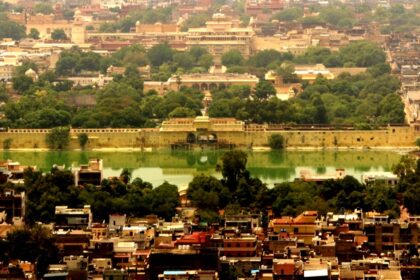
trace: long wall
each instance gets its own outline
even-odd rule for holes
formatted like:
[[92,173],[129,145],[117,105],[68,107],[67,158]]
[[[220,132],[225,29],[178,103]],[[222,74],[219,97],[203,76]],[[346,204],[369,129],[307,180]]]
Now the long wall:
[[[280,134],[284,136],[286,147],[323,147],[327,148],[338,147],[345,148],[390,147],[414,147],[417,134],[412,127],[405,126],[401,127],[390,127],[380,130],[290,130],[268,131],[264,130],[258,131],[223,131],[212,133],[217,136],[218,141],[233,144],[239,147],[268,146],[268,142],[272,134]],[[186,141],[189,132],[174,131],[176,132],[161,131],[158,129],[72,129],[71,134],[70,149],[79,149],[78,135],[82,133],[88,134],[89,140],[86,149],[114,148],[155,148],[168,147],[172,144]],[[0,149],[4,147],[5,140],[10,139],[10,149],[48,149],[45,139],[49,130],[45,129],[12,129],[6,132],[0,132]]]

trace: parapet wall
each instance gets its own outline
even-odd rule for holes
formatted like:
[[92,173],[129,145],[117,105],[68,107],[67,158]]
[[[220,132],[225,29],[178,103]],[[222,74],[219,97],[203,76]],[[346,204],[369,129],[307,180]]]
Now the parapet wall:
[[[415,140],[417,136],[413,128],[406,126],[397,126],[379,130],[288,130],[268,131],[263,129],[252,131],[220,131],[211,133],[217,136],[217,140],[220,142],[233,144],[238,147],[267,146],[271,135],[275,134],[279,134],[284,137],[286,146],[299,148],[304,147],[346,148],[389,147],[411,147],[415,146]],[[87,133],[89,140],[86,149],[117,148],[159,148],[170,147],[172,144],[186,142],[187,137],[190,132],[186,131],[162,131],[159,129],[72,129],[69,149],[76,149],[80,148],[78,138],[79,133]],[[0,132],[0,149],[4,147],[5,140],[10,139],[10,149],[48,149],[45,139],[49,129],[11,129],[6,132]]]

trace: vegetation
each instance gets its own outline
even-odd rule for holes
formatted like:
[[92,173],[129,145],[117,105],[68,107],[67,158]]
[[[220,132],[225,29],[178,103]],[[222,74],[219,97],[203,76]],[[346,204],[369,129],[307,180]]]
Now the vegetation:
[[144,23],[147,24],[151,24],[159,22],[166,23],[171,20],[172,8],[168,7],[166,8],[162,8],[154,9],[150,8],[146,10],[142,9],[136,9],[130,12],[127,16],[122,18],[121,20],[116,23],[111,24],[109,23],[104,23],[100,26],[99,30],[102,32],[117,32],[115,31],[124,32],[128,32],[135,27],[136,22]]
[[28,261],[32,263],[36,263],[36,271],[37,277],[42,277],[47,271],[49,264],[59,262],[59,250],[55,245],[50,230],[39,225],[34,225],[30,227],[18,228],[8,233],[5,239],[0,240],[0,250],[3,254],[0,254],[0,261],[7,264],[9,261],[18,259],[22,261]]
[[[212,56],[203,48],[195,47],[186,52],[178,52],[172,49],[165,43],[154,47],[148,51],[138,45],[123,48],[107,58],[91,52],[84,52],[76,48],[61,53],[55,72],[48,71],[39,75],[39,79],[35,81],[25,75],[26,70],[31,69],[38,71],[36,65],[27,62],[16,69],[13,81],[13,89],[23,97],[16,101],[5,100],[6,104],[3,109],[6,118],[0,121],[3,126],[23,128],[49,128],[59,126],[67,126],[92,128],[105,127],[155,127],[158,122],[170,117],[193,117],[200,114],[202,95],[195,90],[183,88],[180,80],[178,92],[171,92],[163,97],[153,92],[144,92],[137,67],[152,64],[152,80],[166,81],[174,72],[178,77],[183,73],[205,72],[213,62]],[[209,108],[209,117],[232,117],[248,122],[262,123],[354,125],[358,127],[370,128],[391,123],[404,123],[403,105],[396,92],[400,85],[398,80],[390,75],[390,67],[384,62],[385,58],[384,52],[372,43],[362,41],[351,44],[337,52],[321,48],[311,48],[303,55],[297,57],[272,50],[266,50],[256,53],[246,61],[238,51],[227,52],[222,58],[225,64],[230,65],[228,71],[243,73],[252,73],[262,78],[268,70],[272,70],[283,77],[284,82],[289,83],[301,82],[294,72],[294,63],[324,63],[330,66],[368,66],[368,72],[356,75],[343,74],[331,81],[320,77],[312,84],[303,83],[303,92],[295,98],[284,101],[273,98],[276,92],[272,84],[262,80],[253,91],[248,87],[232,86],[226,89],[213,90],[212,95],[213,100]],[[57,77],[79,75],[95,75],[100,72],[104,73],[110,65],[125,67],[125,74],[114,76],[114,80],[102,89],[73,87],[70,81],[57,81]],[[77,105],[72,101],[77,96],[85,96],[93,101],[93,106]]]
[[[259,179],[250,177],[246,167],[246,154],[239,151],[233,151],[225,154],[222,159],[222,179],[218,181],[215,177],[200,175],[195,177],[188,187],[187,195],[191,202],[209,217],[209,212],[215,212],[221,209],[228,209],[236,206],[251,211],[261,211],[271,205],[276,215],[296,215],[308,209],[317,209],[322,215],[330,211],[338,212],[343,210],[353,210],[360,207],[365,211],[374,210],[387,213],[392,218],[398,218],[401,204],[405,206],[411,214],[420,214],[420,201],[417,194],[420,190],[418,182],[420,178],[420,163],[407,156],[403,157],[400,163],[394,167],[394,171],[401,179],[397,188],[390,186],[384,181],[378,181],[373,184],[367,185],[362,184],[350,175],[338,180],[329,180],[319,184],[311,182],[290,182],[278,184],[273,189],[268,189]],[[399,200],[402,195],[403,201]]]
[[53,13],[54,11],[51,5],[47,3],[37,3],[33,8],[33,12],[36,14],[40,14],[49,15]]
[[56,128],[52,128],[50,132],[46,135],[46,140],[47,146],[51,149],[56,149],[60,150],[65,149],[69,145],[70,139],[70,132],[69,128],[65,127],[54,127]]
[[40,33],[37,29],[33,28],[31,28],[29,33],[28,36],[33,39],[39,39]]
[[6,15],[1,12],[0,13],[0,39],[9,38],[11,38],[15,40],[19,40],[24,37],[25,37],[25,27],[12,21],[8,19]]
[[[241,120],[257,123],[322,124],[328,123],[337,125],[344,124],[351,124],[355,125],[366,124],[368,128],[391,123],[404,123],[403,105],[399,97],[395,92],[399,89],[399,81],[387,73],[376,77],[369,73],[354,75],[344,74],[333,80],[327,80],[321,77],[317,78],[314,83],[306,86],[303,92],[295,98],[284,101],[274,98],[257,98],[263,96],[262,92],[255,98],[249,98],[251,93],[247,87],[231,87],[227,89],[213,92],[213,100],[209,108],[209,116],[214,117],[234,117]],[[266,89],[267,94],[272,91],[270,89]]]
[[303,10],[302,8],[292,7],[293,8],[288,8],[281,11],[277,13],[272,18],[280,21],[285,21],[287,22],[294,21],[302,17],[303,15]]
[[269,143],[270,148],[274,150],[281,150],[283,149],[285,145],[284,142],[284,138],[282,135],[278,134],[274,134],[270,136]]
[[[420,162],[408,156],[404,156],[394,168],[394,172],[401,178],[397,187],[387,185],[387,181],[379,181],[365,186],[349,175],[340,180],[330,180],[320,183],[297,181],[278,184],[270,189],[257,178],[252,177],[247,169],[247,154],[237,150],[223,154],[219,166],[222,176],[220,180],[210,176],[200,175],[193,178],[187,189],[187,197],[200,213],[202,220],[213,221],[218,218],[218,211],[224,209],[226,213],[237,213],[240,209],[253,212],[263,212],[270,206],[276,215],[296,215],[308,209],[317,209],[321,215],[331,211],[338,212],[362,207],[364,211],[374,210],[387,213],[392,218],[398,217],[401,204],[413,215],[420,214],[419,197]],[[53,168],[51,172],[43,175],[41,171],[24,170],[24,185],[13,187],[26,192],[28,199],[25,221],[31,226],[38,221],[48,223],[54,220],[54,210],[56,205],[67,205],[71,207],[80,207],[90,203],[95,221],[107,220],[110,213],[125,213],[129,216],[138,217],[153,213],[170,220],[179,204],[178,188],[166,182],[154,189],[151,184],[137,178],[131,181],[131,172],[124,169],[119,178],[104,179],[99,188],[87,185],[83,188],[75,187],[72,172]],[[20,250],[15,250],[13,254],[19,254]],[[43,246],[41,242],[35,246]]]
[[54,40],[66,40],[68,39],[66,34],[63,29],[55,29],[51,34],[51,38]]
[[85,133],[80,133],[78,136],[79,146],[80,144],[81,149],[84,149],[86,146],[89,140],[89,138],[87,134]]
[[166,182],[161,185],[154,188],[150,183],[142,181],[140,178],[136,178],[130,183],[126,172],[122,173],[120,178],[104,179],[101,184],[100,188],[89,185],[82,188],[74,186],[74,181],[73,174],[69,171],[64,171],[53,168],[50,173],[43,176],[42,172],[29,169],[24,172],[25,185],[17,187],[26,192],[28,199],[27,210],[25,219],[27,223],[31,225],[38,221],[48,223],[54,221],[54,210],[56,205],[67,205],[70,207],[82,207],[87,204],[91,205],[93,216],[95,221],[99,221],[108,220],[110,213],[125,213],[130,216],[140,217],[149,214],[155,214],[162,218],[169,219],[176,213],[176,208],[179,204],[178,193],[177,187]]
[[6,150],[10,149],[13,141],[13,139],[9,138],[7,138],[3,140],[3,149]]
[[375,21],[381,23],[381,31],[384,35],[393,32],[411,32],[420,26],[420,18],[416,12],[419,8],[407,9],[401,4],[393,4],[391,8],[377,7],[369,7],[369,5],[359,5],[353,8],[340,4],[336,3],[327,7],[315,6],[311,6],[310,9],[318,14],[311,16],[304,16],[302,7],[292,7],[279,12],[273,15],[272,19],[288,22],[299,22],[306,26],[328,25],[336,29],[350,28],[356,25],[369,23]]

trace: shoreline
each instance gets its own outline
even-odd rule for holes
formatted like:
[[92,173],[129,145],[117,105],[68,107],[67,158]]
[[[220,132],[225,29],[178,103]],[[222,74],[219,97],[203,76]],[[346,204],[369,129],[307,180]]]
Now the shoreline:
[[[276,151],[280,152],[285,151],[300,151],[304,152],[321,151],[336,151],[340,152],[355,151],[393,151],[399,153],[407,153],[412,152],[418,150],[418,147],[414,146],[408,147],[392,147],[388,146],[376,147],[312,147],[287,147],[281,150],[274,150],[268,147],[262,146],[254,146],[256,147],[241,149],[240,147],[239,150],[244,150],[252,152],[265,152]],[[148,153],[161,150],[170,150],[170,148],[158,147],[160,148],[153,148],[104,148],[82,149],[72,149],[54,150],[43,148],[30,148],[8,149],[0,149],[3,153],[8,152],[123,152],[121,153],[130,152],[143,152]],[[180,151],[205,151],[211,149],[194,149],[192,150],[177,150]],[[217,149],[222,151],[225,149]]]

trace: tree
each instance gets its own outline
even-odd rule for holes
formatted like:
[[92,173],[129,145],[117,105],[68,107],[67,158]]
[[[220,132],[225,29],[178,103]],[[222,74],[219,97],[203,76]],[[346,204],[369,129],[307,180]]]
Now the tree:
[[324,104],[320,96],[316,96],[312,101],[312,105],[313,105],[315,109],[315,113],[314,120],[317,124],[326,124],[328,121],[327,116],[327,112]]
[[229,203],[231,199],[231,195],[228,188],[223,185],[219,180],[214,177],[210,176],[199,175],[194,177],[192,181],[188,184],[187,195],[188,199],[190,200],[192,204],[200,209],[205,209],[215,211],[222,209]]
[[3,140],[3,149],[6,150],[10,149],[13,141],[13,139],[9,138],[7,138]]
[[372,42],[368,41],[357,41],[351,43],[343,48],[340,49],[339,54],[340,60],[344,62],[353,62],[356,66],[361,67],[369,67],[381,63],[385,63],[386,57],[385,52],[376,44]]
[[129,170],[125,168],[126,169],[123,169],[120,175],[120,179],[122,180],[125,185],[127,185],[131,180],[132,174]]
[[52,129],[51,129],[49,133],[46,136],[46,142],[49,148],[52,149],[60,149],[58,150],[65,149],[69,145],[70,139],[70,132],[69,128],[65,127],[57,127]]
[[190,53],[186,52],[181,52],[174,54],[173,59],[174,62],[177,66],[187,70],[193,67],[195,63],[195,59],[194,58]]
[[231,50],[223,54],[221,60],[223,65],[228,66],[236,66],[241,65],[244,63],[244,59],[241,53],[237,50]]
[[276,70],[276,74],[282,77],[284,83],[295,83],[299,82],[299,78],[298,77],[295,73],[295,68],[293,64],[292,63],[284,62],[286,63],[282,63]]
[[166,43],[162,44],[159,44],[154,46],[148,51],[147,55],[150,62],[153,66],[160,66],[164,63],[167,63],[172,61],[173,55],[173,51],[170,46]]
[[266,99],[271,97],[275,95],[276,94],[276,90],[273,85],[273,84],[267,81],[262,81],[259,81],[255,88],[255,96],[259,99]]
[[174,216],[176,212],[176,208],[179,204],[179,198],[178,187],[174,185],[169,184],[168,182],[164,182],[163,184],[155,188],[146,199],[146,200],[150,202],[150,207],[153,213],[168,220]]
[[59,261],[58,254],[58,249],[54,244],[54,242],[50,232],[45,228],[39,225],[36,225],[30,228],[19,228],[7,233],[6,241],[8,245],[8,252],[3,252],[11,258],[9,259],[18,259],[22,261],[28,261],[32,263],[37,263],[36,270],[37,277],[41,277],[46,273],[49,264],[56,263]]
[[28,36],[33,39],[39,39],[40,33],[36,28],[32,28],[31,27],[30,32]]
[[9,20],[2,14],[0,14],[0,39],[9,38],[11,38],[15,40],[19,40],[24,37],[25,37],[26,33],[25,32],[25,27],[21,25]]
[[294,21],[302,17],[303,15],[303,9],[297,7],[293,7],[291,8],[285,9],[277,13],[273,16],[273,19],[276,19],[280,21],[288,21],[286,22]]
[[54,11],[51,5],[47,3],[37,3],[33,8],[34,13],[38,14],[42,14],[47,15],[52,14]]
[[51,34],[51,38],[54,40],[66,40],[68,39],[66,34],[63,29],[54,29],[52,33]]
[[267,67],[271,64],[273,63],[277,63],[281,62],[286,59],[286,57],[289,59],[293,58],[287,54],[283,55],[279,52],[275,50],[271,49],[267,49],[269,50],[263,50],[258,52],[249,59],[248,63],[256,67]]
[[[73,20],[74,18],[74,11],[70,9],[65,9],[62,11],[63,17],[67,20]],[[89,27],[88,25],[87,28]],[[89,26],[92,27],[94,26]]]
[[403,155],[400,160],[396,165],[392,166],[392,170],[394,174],[395,174],[399,177],[401,181],[403,181],[414,173],[416,161],[410,156],[408,155]]
[[176,108],[168,114],[168,117],[173,118],[182,118],[195,117],[196,115],[195,111],[191,109],[184,107],[178,107]]
[[33,85],[33,81],[32,78],[29,77],[23,74],[23,75],[16,76],[12,78],[12,81],[13,89],[22,94],[26,91]]
[[236,191],[237,186],[239,181],[246,169],[247,159],[247,155],[245,152],[238,150],[233,150],[235,151],[230,151],[223,154],[221,158],[222,162],[222,175],[224,179],[226,184],[231,191]]
[[282,150],[284,147],[284,137],[282,135],[278,134],[274,134],[270,136],[269,141],[269,145],[271,149],[276,150]]
[[87,142],[88,144],[89,139],[88,135],[85,133],[80,133],[78,136],[79,146],[80,144],[81,149],[85,149]]

